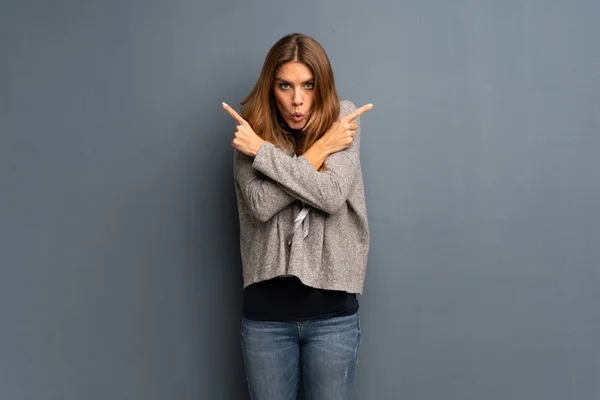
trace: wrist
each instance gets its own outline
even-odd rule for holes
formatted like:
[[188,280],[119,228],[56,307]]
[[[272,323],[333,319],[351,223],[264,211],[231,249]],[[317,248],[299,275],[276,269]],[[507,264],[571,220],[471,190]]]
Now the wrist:
[[328,147],[326,141],[321,138],[317,140],[316,140],[314,144],[322,155],[326,158],[326,157],[330,155],[331,150]]
[[256,157],[256,156],[260,150],[265,141],[264,140],[259,138],[259,141],[257,143],[257,147],[255,147],[255,150],[253,156]]

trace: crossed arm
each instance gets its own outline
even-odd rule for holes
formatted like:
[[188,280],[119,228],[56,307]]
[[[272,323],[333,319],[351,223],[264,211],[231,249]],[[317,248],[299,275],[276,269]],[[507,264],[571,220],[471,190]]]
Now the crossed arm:
[[[234,177],[247,205],[257,219],[265,222],[297,199],[325,212],[331,214],[338,212],[344,205],[355,179],[359,164],[360,129],[359,116],[364,112],[372,108],[370,104],[357,109],[352,105],[350,112],[335,123],[330,130],[303,155],[293,158],[271,144],[260,139],[240,116],[228,106],[223,106],[239,124],[232,144],[234,148]],[[328,169],[324,172],[317,171],[326,158]]]

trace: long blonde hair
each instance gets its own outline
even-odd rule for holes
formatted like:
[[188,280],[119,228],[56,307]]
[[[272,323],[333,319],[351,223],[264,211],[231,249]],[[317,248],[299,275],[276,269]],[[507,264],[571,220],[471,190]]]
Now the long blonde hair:
[[[242,116],[262,139],[270,142],[286,152],[301,155],[309,149],[326,131],[338,118],[340,110],[339,100],[335,86],[334,76],[329,59],[323,48],[317,41],[306,35],[298,33],[294,33],[285,36],[277,41],[268,52],[259,77],[254,87],[242,104]],[[296,137],[294,141],[289,129],[282,119],[276,104],[273,91],[277,71],[279,67],[288,62],[300,62],[304,64],[310,69],[314,76],[315,94],[311,117],[306,125]]]

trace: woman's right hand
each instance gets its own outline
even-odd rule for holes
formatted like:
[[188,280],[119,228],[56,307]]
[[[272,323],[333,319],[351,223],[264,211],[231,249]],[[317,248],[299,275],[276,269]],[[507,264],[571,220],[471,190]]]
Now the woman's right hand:
[[332,154],[345,149],[353,143],[358,125],[353,121],[365,112],[373,108],[373,104],[367,104],[357,109],[335,122],[319,140],[321,144],[328,154]]

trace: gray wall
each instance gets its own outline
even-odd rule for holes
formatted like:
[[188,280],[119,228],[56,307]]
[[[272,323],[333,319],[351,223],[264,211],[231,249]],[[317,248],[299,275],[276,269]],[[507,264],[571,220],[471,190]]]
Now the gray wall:
[[552,400],[600,398],[600,214],[600,86],[600,3],[590,0],[320,1],[144,1],[4,0],[0,14],[0,399],[41,399],[246,399],[239,345],[241,279],[230,142],[234,123],[220,107],[221,100],[237,105],[252,87],[268,48],[284,33],[299,31],[315,36],[330,54],[341,95],[359,105],[372,101],[377,107],[363,118],[362,156],[372,237],[365,295],[361,298],[363,343],[357,380],[357,399]]

